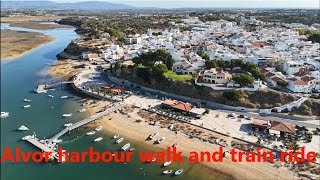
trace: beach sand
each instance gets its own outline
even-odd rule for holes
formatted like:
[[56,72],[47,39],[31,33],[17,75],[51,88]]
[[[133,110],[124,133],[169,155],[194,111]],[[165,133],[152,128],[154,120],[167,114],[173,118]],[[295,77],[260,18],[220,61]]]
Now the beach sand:
[[80,65],[80,64],[81,63],[70,60],[59,60],[58,63],[48,70],[48,73],[55,76],[60,77],[66,80],[72,76],[78,73],[83,69],[79,67],[76,67]]
[[[182,151],[185,156],[189,157],[189,152],[192,151],[200,152],[206,151],[211,152],[219,150],[219,145],[207,143],[195,138],[191,139],[181,133],[177,134],[167,128],[161,128],[158,126],[151,125],[136,114],[137,109],[129,114],[129,116],[118,113],[113,113],[103,118],[99,124],[103,126],[103,131],[107,134],[119,134],[123,137],[130,139],[150,148],[155,151],[161,149],[163,150],[178,142],[177,150]],[[237,162],[232,162],[230,158],[224,158],[222,162],[217,163],[211,162],[207,162],[201,163],[206,167],[215,171],[232,176],[232,179],[295,179],[295,175],[284,167],[276,168],[270,163],[259,163]],[[159,134],[155,139],[159,138],[163,136],[167,138],[163,143],[155,145],[153,144],[154,140],[150,141],[146,141],[146,138],[156,130]],[[87,106],[88,112],[91,116],[107,104],[101,104],[95,107]],[[142,122],[135,122],[139,119]]]

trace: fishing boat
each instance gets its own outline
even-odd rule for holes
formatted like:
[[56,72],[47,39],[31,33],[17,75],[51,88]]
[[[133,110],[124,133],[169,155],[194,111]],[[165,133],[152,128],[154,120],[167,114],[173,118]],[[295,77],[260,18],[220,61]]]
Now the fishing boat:
[[178,169],[175,173],[175,175],[179,175],[183,173],[183,169]]
[[51,95],[48,95],[48,97],[53,98],[55,96]]
[[31,105],[24,105],[23,108],[27,108],[31,107]]
[[65,127],[69,127],[73,125],[72,123],[67,123],[69,124],[64,124]]
[[60,143],[64,140],[60,139],[55,139],[51,142],[56,143]]
[[30,102],[32,101],[28,99],[24,99],[24,102]]
[[91,131],[87,133],[86,134],[90,136],[90,135],[94,135],[95,133],[95,131]]
[[25,126],[23,125],[19,127],[18,130],[21,131],[28,131],[29,129]]
[[94,138],[94,142],[98,142],[102,140],[103,138],[104,137],[100,137],[95,139]]
[[4,118],[9,116],[9,112],[1,112],[1,118]]
[[98,131],[102,130],[102,126],[99,126],[94,130]]
[[69,97],[67,96],[61,96],[61,99],[67,99]]
[[63,114],[62,117],[71,117],[73,115],[70,113],[68,114]]
[[119,135],[117,134],[113,136],[113,139],[115,139],[119,137]]
[[162,137],[156,141],[158,145],[159,144],[161,143],[161,142],[165,140],[165,137]]
[[175,147],[179,144],[176,143],[171,146],[174,147]]
[[151,140],[159,133],[157,132],[152,133],[151,136],[150,134],[148,138]]
[[87,109],[82,109],[77,112],[85,112],[86,110]]
[[119,138],[116,142],[117,144],[121,143],[124,139],[125,138]]
[[170,161],[166,161],[168,162],[165,162],[163,166],[165,167],[170,165],[172,162]]
[[166,170],[162,172],[164,173],[162,174],[170,174],[174,171],[170,170]]
[[130,147],[130,143],[128,143],[124,145],[121,149],[123,151],[125,151],[129,149]]

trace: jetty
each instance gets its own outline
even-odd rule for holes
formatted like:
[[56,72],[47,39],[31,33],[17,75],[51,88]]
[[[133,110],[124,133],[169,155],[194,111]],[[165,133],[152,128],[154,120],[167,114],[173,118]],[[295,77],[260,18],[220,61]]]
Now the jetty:
[[34,88],[34,92],[37,93],[45,93],[46,91],[46,89],[54,88],[55,87],[62,86],[64,84],[69,84],[74,82],[72,81],[63,81],[59,82],[50,84],[39,84],[35,90]]

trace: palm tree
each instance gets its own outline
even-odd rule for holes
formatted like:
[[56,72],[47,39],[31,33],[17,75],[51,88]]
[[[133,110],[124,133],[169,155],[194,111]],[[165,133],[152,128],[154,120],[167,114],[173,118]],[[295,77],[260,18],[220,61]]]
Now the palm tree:
[[295,152],[301,148],[299,144],[296,143],[298,142],[294,142],[291,146],[293,150],[293,152]]

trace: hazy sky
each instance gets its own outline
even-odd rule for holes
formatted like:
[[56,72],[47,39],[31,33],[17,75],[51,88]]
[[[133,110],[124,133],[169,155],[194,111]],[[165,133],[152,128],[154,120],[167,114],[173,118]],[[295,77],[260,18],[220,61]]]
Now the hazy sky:
[[[320,8],[319,3],[320,0],[198,0],[200,1],[192,0],[93,0],[96,1],[103,1],[115,3],[121,3],[138,7],[151,7],[172,8],[195,7],[223,7],[244,8],[301,8]],[[63,2],[70,2],[89,1],[93,1],[91,0],[52,0],[50,1]]]

